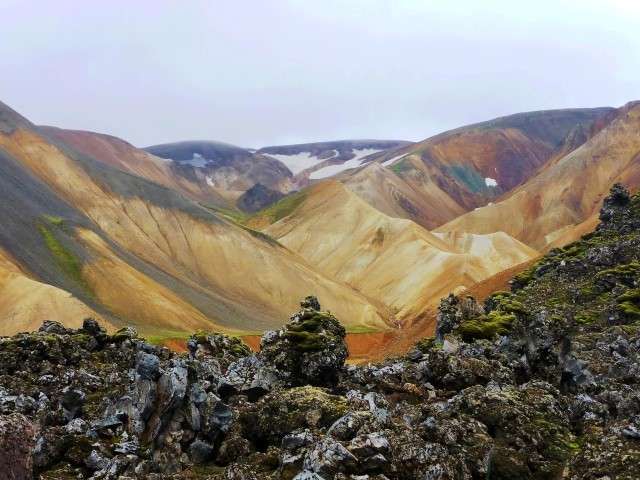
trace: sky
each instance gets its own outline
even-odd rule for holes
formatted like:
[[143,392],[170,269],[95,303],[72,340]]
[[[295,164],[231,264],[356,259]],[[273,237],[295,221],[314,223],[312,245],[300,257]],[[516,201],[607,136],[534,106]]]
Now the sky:
[[247,147],[359,138],[420,140],[445,130],[517,112],[574,107],[619,106],[640,96],[640,2],[633,0],[540,0],[536,1],[466,0],[111,0],[0,0],[0,99],[35,123],[112,134],[141,147],[182,140],[216,140]]

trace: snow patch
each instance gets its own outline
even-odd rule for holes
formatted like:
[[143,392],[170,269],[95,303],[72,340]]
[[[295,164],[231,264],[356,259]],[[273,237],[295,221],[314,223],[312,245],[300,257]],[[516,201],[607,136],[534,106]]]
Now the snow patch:
[[309,152],[302,152],[298,154],[289,155],[266,153],[265,154],[280,161],[295,175],[306,169],[311,167],[323,161],[314,156]]
[[206,176],[206,181],[207,185],[212,186],[210,187],[215,187],[215,185],[212,177],[208,176]]
[[341,172],[359,167],[361,164],[361,159],[365,157],[384,150],[369,148],[371,149],[353,150],[353,152],[356,156],[352,159],[341,164],[328,166],[311,173],[309,177],[311,179],[320,179],[329,177]]
[[496,180],[492,178],[488,177],[486,177],[485,180],[486,186],[491,187],[497,187],[498,185]]
[[205,158],[201,155],[197,153],[193,153],[193,157],[192,159],[180,162],[180,163],[187,164],[191,165],[195,167],[201,168],[205,167],[208,162],[209,164],[209,160]]
[[382,166],[387,167],[389,166],[396,161],[402,159],[400,158],[404,158],[407,154],[403,154],[398,156],[397,156],[385,161],[386,162],[381,163]]

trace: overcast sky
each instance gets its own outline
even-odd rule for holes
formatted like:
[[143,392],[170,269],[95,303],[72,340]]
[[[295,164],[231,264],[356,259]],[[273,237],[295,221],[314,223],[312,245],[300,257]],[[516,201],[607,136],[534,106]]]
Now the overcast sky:
[[108,0],[0,0],[0,99],[36,123],[113,134],[140,146],[190,139],[212,139],[249,147],[352,138],[419,140],[447,129],[516,112],[571,107],[617,106],[640,97],[640,2],[635,0],[443,1],[417,0]]

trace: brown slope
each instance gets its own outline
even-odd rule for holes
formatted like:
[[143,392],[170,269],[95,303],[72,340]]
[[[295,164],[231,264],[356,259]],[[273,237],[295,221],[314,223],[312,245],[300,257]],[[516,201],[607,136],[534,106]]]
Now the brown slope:
[[56,138],[75,149],[122,171],[136,175],[175,190],[192,199],[214,206],[222,208],[233,208],[234,202],[229,201],[229,194],[223,190],[211,186],[207,181],[207,177],[203,171],[190,165],[169,161],[146,152],[117,137],[84,131],[68,130],[51,127],[38,127],[50,137]]
[[[33,125],[23,124],[2,129],[8,133],[0,136],[0,168],[9,173],[0,177],[0,189],[3,193],[3,212],[5,222],[0,230],[0,244],[23,262],[26,269],[34,270],[39,280],[71,291],[85,303],[104,312],[117,323],[133,324],[146,331],[188,331],[197,328],[223,328],[229,330],[258,330],[277,327],[303,296],[313,292],[348,325],[384,326],[378,308],[361,295],[341,283],[313,270],[306,262],[276,244],[220,219],[171,190],[117,170],[93,159],[56,139],[46,137]],[[63,261],[56,252],[59,244],[76,259],[77,268],[69,267],[69,253]],[[40,226],[49,232],[45,237]],[[29,240],[19,242],[20,235]],[[14,182],[23,182],[14,189]]]
[[[397,204],[392,209],[386,208],[386,212],[392,211],[406,218],[418,219],[427,217],[419,223],[432,228],[457,217],[460,210],[469,211],[497,200],[502,195],[530,178],[540,166],[548,161],[571,129],[580,126],[587,129],[611,112],[611,108],[558,110],[518,114],[464,127],[437,135],[419,143],[394,150],[370,158],[384,165],[424,198],[433,210],[439,211],[438,216],[420,209],[414,214],[411,209],[419,203],[413,201],[408,210]],[[388,198],[389,192],[373,190],[368,193],[368,201],[373,204],[384,204],[386,200],[378,200],[374,197]],[[487,179],[496,180],[497,187],[487,185]],[[340,180],[350,183],[345,174]]]
[[[308,189],[297,206],[285,216],[263,230],[323,270],[343,280],[365,294],[380,301],[396,310],[398,319],[406,322],[418,317],[428,308],[449,292],[474,283],[495,273],[502,268],[516,264],[536,256],[536,252],[514,240],[508,242],[505,234],[495,241],[491,236],[472,237],[463,247],[449,244],[413,222],[405,219],[391,218],[370,206],[337,181],[327,180]],[[504,251],[499,261],[486,255],[493,245],[499,245]],[[480,251],[480,257],[474,250]]]
[[632,102],[618,110],[612,121],[580,147],[540,170],[533,178],[517,189],[503,201],[464,215],[436,229],[441,232],[455,231],[473,233],[485,233],[503,231],[540,251],[552,245],[572,241],[582,232],[586,232],[589,226],[580,226],[584,221],[594,222],[603,197],[614,183],[621,181],[632,191],[640,189],[640,103]]
[[420,190],[407,183],[388,169],[382,166],[377,162],[373,162],[354,174],[345,178],[344,183],[348,188],[365,201],[380,211],[392,217],[409,219],[428,229],[434,228],[462,214],[466,211],[434,183],[431,187]]

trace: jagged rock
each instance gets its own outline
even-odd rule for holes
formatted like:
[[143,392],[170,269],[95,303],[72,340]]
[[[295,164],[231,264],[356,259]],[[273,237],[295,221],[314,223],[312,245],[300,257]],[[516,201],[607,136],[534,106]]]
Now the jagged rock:
[[36,425],[23,415],[18,413],[13,413],[9,415],[0,415],[0,480],[19,479],[30,480],[33,476],[33,453],[36,443],[36,437],[38,430]]
[[66,327],[61,323],[56,321],[45,320],[42,325],[39,329],[39,332],[53,334],[61,335],[65,335],[71,333],[71,330]]
[[139,355],[139,360],[136,369],[136,371],[140,377],[146,380],[157,381],[160,377],[161,374],[160,369],[160,362],[159,358],[155,355],[150,354],[142,352]]
[[66,431],[73,434],[79,435],[85,433],[88,427],[87,423],[81,418],[75,418],[68,423],[65,427]]
[[246,457],[255,452],[255,448],[251,442],[241,436],[241,429],[237,428],[231,430],[231,431],[220,444],[216,458],[219,463],[226,465],[234,461],[238,461],[242,457]]
[[200,417],[200,428],[201,432],[214,442],[228,433],[232,423],[232,414],[230,408],[218,397],[210,392],[205,400],[199,407]]
[[324,480],[324,478],[320,476],[316,473],[312,471],[306,470],[304,470],[298,474],[294,477],[293,476],[293,480]]
[[386,453],[389,449],[389,441],[385,436],[377,432],[376,432],[356,437],[352,440],[349,448],[351,452],[358,456],[369,457],[381,453]]
[[104,456],[95,450],[92,450],[88,458],[84,461],[88,468],[95,471],[105,470],[109,464],[109,459]]
[[319,312],[321,311],[321,307],[319,302],[318,300],[315,296],[311,295],[312,296],[307,296],[304,300],[300,302],[300,306],[304,309],[308,309]]
[[157,395],[157,385],[154,381],[145,379],[139,377],[136,381],[132,395],[132,401],[139,413],[140,418],[144,421],[148,420],[152,416]]
[[218,392],[225,397],[229,397],[233,394],[240,394],[245,395],[252,401],[256,401],[275,387],[277,379],[276,373],[271,369],[264,365],[263,362],[254,355],[250,355],[230,364],[227,371],[222,380]]
[[190,446],[188,452],[192,462],[195,464],[201,464],[207,462],[213,458],[214,448],[213,444],[206,440],[201,438],[197,438]]
[[306,455],[303,463],[304,469],[318,474],[322,477],[329,477],[334,475],[339,472],[347,472],[353,469],[357,466],[357,459],[342,445],[334,440],[327,438],[314,446]]
[[63,410],[63,415],[66,421],[68,422],[75,418],[84,404],[86,394],[81,390],[69,387],[65,387],[63,390],[59,400],[60,405]]
[[160,415],[179,406],[185,396],[187,385],[187,369],[179,363],[174,367],[162,374],[158,382],[158,393],[157,391],[158,401],[157,410]]
[[435,340],[436,344],[441,345],[444,340],[444,335],[452,332],[460,323],[460,317],[457,310],[458,297],[451,293],[449,296],[441,299],[438,309],[439,309],[439,313],[437,317],[436,324]]
[[346,331],[330,313],[318,311],[319,305],[315,297],[308,297],[300,304],[304,307],[299,313],[292,315],[290,324],[284,326],[282,330],[276,334],[269,334],[268,338],[263,337],[258,358],[275,373],[279,382],[286,386],[310,385],[323,386],[330,386],[335,384],[349,354],[345,339]]

